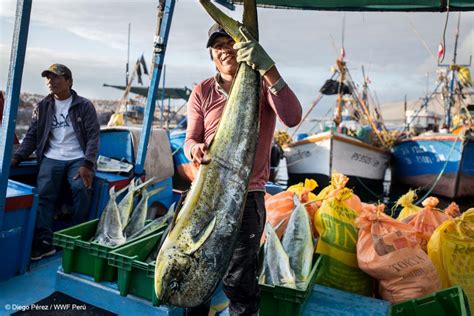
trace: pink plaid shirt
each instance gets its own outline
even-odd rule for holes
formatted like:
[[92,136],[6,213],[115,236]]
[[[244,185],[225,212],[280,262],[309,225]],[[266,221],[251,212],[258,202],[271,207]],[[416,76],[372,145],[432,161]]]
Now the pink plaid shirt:
[[[302,108],[297,98],[291,89],[287,85],[275,95],[270,91],[266,82],[262,79],[262,87],[260,97],[260,129],[254,164],[249,186],[249,191],[260,191],[265,189],[265,185],[268,180],[270,171],[270,158],[271,146],[276,123],[277,116],[283,124],[289,127],[294,127],[300,122],[302,114]],[[185,144],[184,148],[186,156],[191,160],[191,155],[190,151],[195,144],[202,143],[210,144],[216,132],[227,98],[226,94],[217,82],[216,77],[212,77],[195,86],[191,95],[188,101],[187,110],[188,119]]]

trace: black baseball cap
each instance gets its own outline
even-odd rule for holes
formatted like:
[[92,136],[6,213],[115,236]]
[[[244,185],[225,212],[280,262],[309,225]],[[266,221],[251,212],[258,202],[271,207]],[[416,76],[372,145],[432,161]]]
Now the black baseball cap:
[[206,48],[209,48],[214,42],[216,38],[222,36],[231,37],[219,24],[215,23],[216,24],[212,25],[208,32],[208,39],[207,43]]
[[62,76],[65,76],[71,79],[72,79],[72,73],[70,69],[66,66],[62,64],[53,64],[49,66],[48,69],[44,70],[41,74],[42,77],[46,77],[48,73],[51,73]]

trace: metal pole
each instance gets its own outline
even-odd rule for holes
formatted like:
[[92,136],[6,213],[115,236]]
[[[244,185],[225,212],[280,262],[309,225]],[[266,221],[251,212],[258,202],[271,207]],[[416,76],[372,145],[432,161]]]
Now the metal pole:
[[128,28],[128,38],[127,51],[127,55],[126,72],[126,78],[125,85],[127,86],[129,83],[129,72],[130,48],[130,40],[131,28],[131,24],[129,21]]
[[451,125],[451,110],[454,105],[454,87],[456,79],[458,69],[458,65],[456,64],[457,54],[457,49],[460,30],[460,23],[461,13],[459,13],[458,18],[458,22],[455,37],[455,43],[453,57],[452,64],[448,72],[448,74],[450,70],[450,76],[451,76],[449,85],[447,102],[446,113],[446,119],[445,117],[446,124],[450,129]]
[[152,77],[149,88],[142,132],[140,140],[135,168],[135,173],[140,176],[144,171],[144,165],[145,161],[155,109],[155,105],[157,93],[159,86],[160,77],[164,62],[165,52],[172,20],[173,13],[176,0],[160,0],[159,7],[159,31],[156,36],[154,46],[153,58]]
[[165,90],[166,72],[166,65],[164,65],[163,68],[163,73],[162,88],[161,101],[160,120],[160,128],[163,128],[164,112],[165,104],[164,106],[165,98]]
[[32,0],[18,0],[16,11],[14,31],[13,35],[10,62],[6,92],[6,102],[3,115],[3,121],[0,132],[0,149],[3,154],[0,163],[0,227],[2,227],[6,200],[6,194],[12,154],[13,141],[15,132],[16,119],[19,102],[19,98],[21,87],[21,83],[27,43],[30,17],[32,4]]

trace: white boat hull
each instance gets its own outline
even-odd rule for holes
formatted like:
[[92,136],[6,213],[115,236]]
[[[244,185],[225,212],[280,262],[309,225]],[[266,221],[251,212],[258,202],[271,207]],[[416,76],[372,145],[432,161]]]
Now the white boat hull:
[[348,136],[330,132],[325,132],[304,139],[289,145],[284,149],[287,161],[287,165],[290,184],[301,182],[306,178],[312,178],[321,183],[320,186],[324,186],[329,183],[330,175],[336,172],[344,174],[350,178],[349,187],[354,188],[357,194],[366,196],[373,200],[381,196],[383,192],[383,182],[390,158],[389,152],[384,151],[378,148],[374,147]]

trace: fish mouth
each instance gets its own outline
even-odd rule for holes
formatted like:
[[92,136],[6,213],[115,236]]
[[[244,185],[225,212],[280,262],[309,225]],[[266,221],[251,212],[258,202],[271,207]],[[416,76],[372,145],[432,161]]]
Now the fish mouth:
[[155,268],[155,294],[158,300],[160,301],[164,301],[165,299],[166,291],[163,286],[163,279],[162,281],[164,267],[163,263],[157,263],[156,267]]

